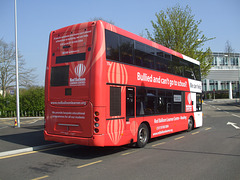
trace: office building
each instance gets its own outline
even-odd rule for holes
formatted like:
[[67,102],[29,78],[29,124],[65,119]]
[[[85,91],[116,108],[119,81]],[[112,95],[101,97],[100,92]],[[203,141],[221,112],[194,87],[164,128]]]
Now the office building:
[[[205,94],[210,93],[217,93],[215,92],[222,93],[228,93],[228,97],[231,99],[232,98],[239,98],[239,91],[240,71],[240,53],[213,53],[214,58],[212,64],[213,65],[206,79],[202,79],[203,87],[203,92],[205,92]],[[212,98],[214,97],[209,97]]]

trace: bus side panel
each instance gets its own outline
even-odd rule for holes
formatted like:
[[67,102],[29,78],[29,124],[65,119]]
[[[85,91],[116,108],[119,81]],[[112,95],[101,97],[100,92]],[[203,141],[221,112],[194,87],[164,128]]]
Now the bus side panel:
[[[122,86],[108,85],[105,94],[107,95],[105,101],[107,105],[106,114],[106,123],[105,127],[106,131],[105,138],[105,145],[108,146],[118,146],[130,143],[131,135],[130,135],[128,130],[126,130],[128,125],[127,126],[126,119],[126,115],[125,111],[126,107],[125,99],[126,97],[125,86]],[[120,104],[118,104],[120,112],[117,114],[112,115],[110,111],[111,111],[111,100],[110,98],[114,98],[118,99]],[[112,92],[112,97],[111,96],[110,90],[111,88],[115,89],[114,88],[119,90],[117,94],[116,94]],[[112,108],[112,111],[117,110],[114,108]],[[112,99],[113,104],[114,103],[114,99]],[[116,98],[119,97],[120,99]]]
[[151,127],[151,136],[152,138],[160,136],[177,132],[182,131],[187,129],[188,125],[188,123],[189,113],[182,113],[180,114],[171,114],[158,116],[148,117],[144,117],[144,120],[149,122]]
[[50,85],[49,87],[50,81],[50,67],[51,61],[50,63],[51,57],[52,41],[52,33],[51,31],[49,38],[48,54],[46,67],[45,82],[45,120],[46,118],[47,113],[48,115],[48,110],[47,106],[48,108],[49,96],[49,91]]
[[106,107],[106,95],[107,97],[106,90],[106,81],[107,83],[106,76],[106,63],[105,59],[106,55],[105,50],[105,32],[102,24],[99,20],[96,24],[96,28],[94,33],[93,42],[93,47],[92,54],[93,52],[91,63],[91,69],[90,94],[91,102],[92,102],[94,106],[102,107]]
[[[105,33],[102,22],[101,21],[97,21],[96,23],[96,27],[94,32],[92,46],[93,47],[91,51],[92,55],[91,62],[91,78],[89,91],[90,95],[90,101],[92,102],[94,111],[93,113],[94,115],[94,136],[95,134],[94,139],[95,146],[99,146],[98,141],[100,141],[101,146],[105,145],[105,139],[106,130],[105,126],[106,122],[106,105],[108,94],[106,88],[106,65],[105,56],[106,58],[105,51]],[[96,111],[97,113],[99,115],[96,115]]]

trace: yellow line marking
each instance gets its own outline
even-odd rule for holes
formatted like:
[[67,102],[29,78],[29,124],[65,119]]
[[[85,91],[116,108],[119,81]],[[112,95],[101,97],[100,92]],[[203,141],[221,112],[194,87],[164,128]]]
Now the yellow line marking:
[[186,136],[183,136],[179,137],[174,139],[174,140],[178,140],[184,138]]
[[161,143],[160,143],[152,145],[152,147],[158,146],[166,143],[167,142],[163,142]]
[[127,153],[122,154],[122,156],[128,155],[134,153],[138,151],[139,150],[135,150]]
[[77,168],[81,168],[89,166],[94,164],[101,163],[103,161],[101,160],[94,162],[83,165],[79,166],[77,166]]
[[209,128],[204,129],[207,130],[205,131],[212,129],[211,127]]
[[40,151],[30,151],[32,152],[18,153],[20,154],[9,155],[0,157],[0,159],[4,159],[14,157],[25,155],[29,154],[33,154],[38,152]]
[[49,148],[45,149],[32,151],[21,153],[10,155],[0,157],[0,160],[3,159],[14,157],[25,155],[32,154],[40,152],[49,151],[47,150],[52,150],[68,146],[69,145],[64,145],[66,146],[61,146]]
[[192,133],[192,135],[198,134],[199,132],[200,131]]
[[32,179],[33,180],[39,180],[49,177],[47,174],[46,176],[44,176]]

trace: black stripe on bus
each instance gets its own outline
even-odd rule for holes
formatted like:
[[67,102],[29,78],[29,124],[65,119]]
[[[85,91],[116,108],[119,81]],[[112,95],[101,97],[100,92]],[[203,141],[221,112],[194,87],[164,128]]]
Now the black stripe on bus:
[[121,117],[117,118],[110,118],[105,120],[116,120],[121,119],[125,119],[125,117]]
[[79,61],[85,60],[86,56],[86,53],[79,53],[77,54],[68,55],[64,56],[60,56],[56,57],[56,64],[65,63]]

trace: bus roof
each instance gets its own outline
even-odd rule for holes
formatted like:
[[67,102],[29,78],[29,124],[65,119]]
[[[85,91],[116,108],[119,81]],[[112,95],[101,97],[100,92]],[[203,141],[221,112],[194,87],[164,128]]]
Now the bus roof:
[[200,65],[200,62],[190,57],[175,51],[166,47],[162,45],[140,36],[125,30],[107,22],[100,20],[96,21],[93,21],[72,25],[58,29],[54,31],[51,31],[56,33],[59,31],[66,31],[67,29],[71,29],[72,26],[78,26],[82,28],[84,28],[91,25],[92,26],[93,26],[98,23],[101,23],[104,27],[106,29],[122,35],[128,37],[153,47],[170,54],[181,58],[185,60],[195,64]]

